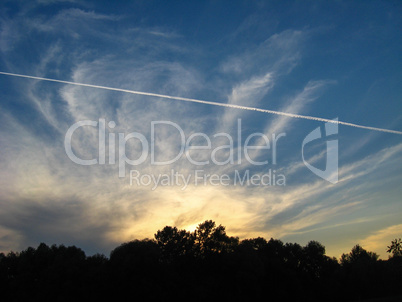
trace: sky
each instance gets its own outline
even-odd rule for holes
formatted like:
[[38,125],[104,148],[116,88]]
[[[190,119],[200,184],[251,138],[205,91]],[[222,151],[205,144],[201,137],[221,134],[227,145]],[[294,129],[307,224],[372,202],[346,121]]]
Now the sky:
[[[401,31],[402,5],[401,1],[188,1],[109,1],[6,1],[0,3],[0,137],[0,252],[18,251],[40,243],[76,245],[89,254],[102,253],[108,256],[113,247],[134,239],[152,238],[156,231],[168,225],[192,231],[199,223],[210,219],[225,226],[228,234],[242,239],[258,237],[273,238],[304,245],[313,239],[325,245],[327,255],[339,258],[357,244],[387,260],[386,248],[393,239],[402,237],[402,101]],[[347,126],[336,121],[395,131],[391,132]],[[16,76],[23,75],[70,82],[59,82]],[[324,120],[305,119],[306,115]],[[279,115],[274,112],[288,113],[292,116]],[[98,86],[80,86],[74,83]]]

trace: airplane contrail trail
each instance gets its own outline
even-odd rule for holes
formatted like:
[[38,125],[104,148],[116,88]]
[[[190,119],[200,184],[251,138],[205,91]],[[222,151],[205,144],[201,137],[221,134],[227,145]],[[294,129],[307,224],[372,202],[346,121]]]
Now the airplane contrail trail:
[[271,114],[315,121],[331,123],[347,126],[364,129],[383,132],[397,134],[402,135],[401,131],[392,130],[374,127],[367,126],[346,122],[317,117],[296,114],[284,112],[265,109],[244,106],[231,104],[208,101],[196,99],[181,97],[172,96],[154,93],[138,91],[104,86],[89,84],[67,81],[41,77],[19,74],[4,72],[0,71],[0,74],[17,77],[27,78],[31,79],[54,82],[85,87],[95,88],[121,92],[134,94],[139,95],[151,96],[160,98],[190,102],[230,108],[237,109],[254,111]]

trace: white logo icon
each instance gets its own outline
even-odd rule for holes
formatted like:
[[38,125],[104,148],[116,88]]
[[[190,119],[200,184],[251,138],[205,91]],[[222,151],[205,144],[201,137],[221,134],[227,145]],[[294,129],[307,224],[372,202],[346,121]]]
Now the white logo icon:
[[[319,169],[311,165],[305,160],[304,155],[304,146],[308,143],[318,139],[322,139],[321,130],[319,126],[305,137],[302,144],[302,156],[304,164],[314,173],[318,176],[334,184],[338,182],[338,139],[328,139],[326,143],[327,148],[326,153],[326,165],[325,170]],[[323,138],[333,135],[338,134],[338,124],[336,123],[327,122],[325,125],[325,132]],[[332,120],[338,122],[337,118]]]

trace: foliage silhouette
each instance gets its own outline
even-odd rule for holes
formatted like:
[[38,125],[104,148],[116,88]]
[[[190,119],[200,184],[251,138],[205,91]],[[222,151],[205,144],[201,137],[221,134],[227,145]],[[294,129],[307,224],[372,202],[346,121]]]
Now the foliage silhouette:
[[402,280],[402,257],[397,253],[400,241],[393,241],[387,250],[394,254],[387,261],[379,260],[377,254],[367,251],[357,244],[348,254],[342,254],[339,262],[335,259],[325,255],[325,247],[317,241],[310,241],[304,246],[294,243],[285,243],[272,237],[269,241],[260,237],[241,240],[227,235],[224,227],[208,220],[198,225],[194,233],[167,226],[155,233],[155,239],[134,240],[120,245],[111,251],[109,258],[99,253],[88,257],[80,248],[41,244],[36,248],[30,247],[20,252],[11,252],[6,255],[0,253],[0,281],[3,301],[96,301],[109,298],[115,300],[131,298],[154,301],[174,299],[178,301],[190,300],[229,301],[257,300],[278,297],[283,301],[353,301],[357,300],[388,297],[391,301],[400,299],[399,286]]
[[167,263],[178,261],[180,257],[188,256],[192,256],[193,252],[194,243],[195,243],[194,237],[191,233],[184,230],[179,230],[175,227],[166,226],[166,227],[159,231],[155,234],[155,238],[161,252],[161,260]]
[[392,253],[393,257],[402,257],[402,242],[401,238],[400,238],[392,241],[390,246],[387,246],[388,250],[387,251],[388,253]]

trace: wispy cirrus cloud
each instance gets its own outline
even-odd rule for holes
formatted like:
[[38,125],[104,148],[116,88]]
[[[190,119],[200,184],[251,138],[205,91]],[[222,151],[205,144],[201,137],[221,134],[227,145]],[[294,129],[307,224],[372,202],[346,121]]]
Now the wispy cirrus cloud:
[[242,54],[231,56],[221,64],[221,70],[225,73],[233,73],[239,76],[249,75],[250,72],[260,74],[265,73],[269,70],[281,75],[288,73],[296,66],[300,59],[302,46],[309,37],[309,32],[300,30],[286,30],[272,35],[260,44],[250,48]]
[[[280,111],[285,112],[296,114],[299,114],[306,110],[306,107],[317,99],[321,96],[323,90],[330,85],[335,83],[335,81],[329,80],[320,80],[318,81],[309,81],[306,85],[301,92],[298,93],[288,101]],[[291,123],[295,121],[287,117],[281,116],[276,118],[265,128],[265,133],[276,133],[286,131],[288,130]]]

